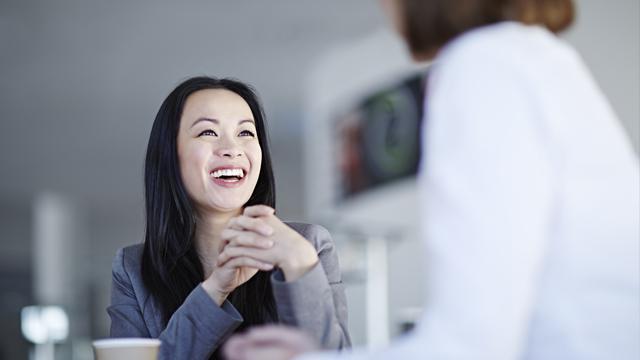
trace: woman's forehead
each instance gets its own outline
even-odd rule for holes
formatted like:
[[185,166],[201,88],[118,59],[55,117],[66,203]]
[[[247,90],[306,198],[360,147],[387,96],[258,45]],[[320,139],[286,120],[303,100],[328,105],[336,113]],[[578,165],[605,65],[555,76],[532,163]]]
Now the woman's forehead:
[[223,89],[206,89],[194,92],[188,97],[184,107],[182,117],[194,121],[203,118],[216,119],[221,123],[229,121],[236,122],[244,120],[253,120],[253,114],[247,102],[239,95],[229,90]]

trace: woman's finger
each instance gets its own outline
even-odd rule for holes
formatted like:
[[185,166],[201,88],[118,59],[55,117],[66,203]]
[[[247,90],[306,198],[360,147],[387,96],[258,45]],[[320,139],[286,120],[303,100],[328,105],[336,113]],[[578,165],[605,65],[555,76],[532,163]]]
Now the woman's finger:
[[234,246],[238,246],[253,247],[263,249],[267,249],[272,248],[274,244],[273,240],[259,236],[254,233],[247,232],[239,235],[230,241],[228,245]]
[[227,226],[228,228],[241,231],[244,230],[253,231],[261,235],[266,236],[271,236],[273,233],[273,228],[260,218],[255,218],[242,215],[242,216],[235,217],[230,220]]
[[245,208],[243,214],[243,215],[251,217],[255,217],[268,216],[272,215],[275,213],[275,209],[271,207],[264,205],[253,205],[255,206],[250,206]]
[[241,231],[236,230],[228,228],[226,228],[221,232],[220,241],[218,245],[218,254],[222,252],[226,246],[230,243],[230,241],[238,235]]
[[223,351],[226,359],[231,360],[237,360],[242,359],[243,350],[246,346],[246,341],[243,334],[239,334],[232,337],[228,340],[224,346]]
[[268,325],[252,328],[247,334],[245,340],[255,343],[266,344],[288,343],[301,344],[305,344],[311,341],[308,335],[300,330],[292,327],[277,325]]
[[248,231],[243,231],[231,229],[227,229],[222,232],[221,240],[223,241],[223,245],[220,250],[221,252],[226,245],[237,246],[243,246],[260,248],[265,249],[271,248],[274,244],[273,240],[264,237],[259,235],[254,232]]
[[217,266],[224,266],[226,262],[227,262],[234,258],[243,256],[250,257],[258,261],[267,263],[271,263],[269,255],[264,250],[248,247],[237,246],[233,246],[228,245],[224,249],[218,256],[217,261]]
[[242,233],[243,230],[238,230],[227,227],[228,228],[223,229],[220,235],[221,240],[225,241],[229,241],[237,236]]
[[235,335],[224,346],[223,351],[226,357],[231,360],[249,360],[253,359],[276,360],[287,360],[304,353],[314,351],[318,348],[312,338],[302,331],[293,328],[276,325],[274,326],[262,326],[251,329],[248,333]]
[[269,263],[257,260],[253,258],[246,256],[239,256],[230,259],[219,267],[235,268],[246,267],[253,268],[264,271],[269,271],[273,269],[273,265]]

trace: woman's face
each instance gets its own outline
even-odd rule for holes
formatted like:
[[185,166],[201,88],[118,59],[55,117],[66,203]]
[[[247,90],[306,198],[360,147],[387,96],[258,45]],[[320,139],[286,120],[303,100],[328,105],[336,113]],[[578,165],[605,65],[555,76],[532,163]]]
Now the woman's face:
[[262,152],[259,143],[254,118],[249,106],[242,97],[231,91],[223,89],[208,89],[195,92],[188,97],[183,110],[177,140],[177,150],[182,180],[191,199],[199,212],[227,212],[239,210],[250,198],[256,185],[261,167]]

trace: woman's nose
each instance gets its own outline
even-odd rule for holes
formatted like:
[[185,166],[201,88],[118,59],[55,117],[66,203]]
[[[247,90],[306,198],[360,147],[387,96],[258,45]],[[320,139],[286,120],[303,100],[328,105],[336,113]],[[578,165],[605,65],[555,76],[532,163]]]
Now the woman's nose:
[[239,146],[231,139],[220,139],[223,141],[219,145],[215,152],[217,156],[229,158],[234,158],[242,156],[243,153]]
[[240,149],[233,147],[223,147],[225,148],[218,149],[217,154],[222,157],[233,158],[240,157],[242,156],[242,152]]

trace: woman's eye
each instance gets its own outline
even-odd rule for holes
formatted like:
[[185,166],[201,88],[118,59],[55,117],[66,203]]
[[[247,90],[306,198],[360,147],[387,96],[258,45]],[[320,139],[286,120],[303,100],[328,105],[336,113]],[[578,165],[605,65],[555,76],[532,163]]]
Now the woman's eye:
[[203,131],[197,136],[217,136],[217,134],[212,130],[208,129]]
[[255,137],[255,135],[252,131],[248,130],[244,130],[238,135],[242,136],[246,136]]

